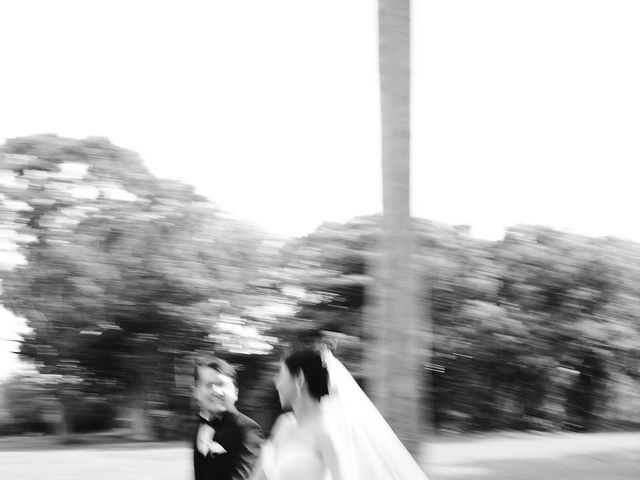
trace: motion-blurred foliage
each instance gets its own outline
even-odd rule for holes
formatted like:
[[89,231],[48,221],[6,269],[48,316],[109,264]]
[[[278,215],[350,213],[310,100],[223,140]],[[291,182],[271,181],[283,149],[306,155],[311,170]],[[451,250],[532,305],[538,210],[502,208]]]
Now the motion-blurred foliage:
[[[104,394],[119,394],[130,401],[136,433],[142,438],[152,434],[148,411],[171,411],[177,392],[173,387],[178,361],[200,349],[213,349],[219,324],[211,320],[223,318],[236,319],[251,302],[258,274],[271,260],[262,235],[249,226],[222,216],[214,207],[183,184],[156,179],[144,167],[138,157],[101,139],[69,140],[47,135],[9,140],[2,151],[3,208],[13,214],[3,217],[3,236],[13,238],[25,261],[20,266],[2,271],[3,303],[14,313],[27,319],[32,331],[22,342],[21,354],[36,361],[43,374],[94,379],[104,387]],[[71,416],[72,398],[83,393],[81,383],[67,383],[57,394],[65,419]]]
[[[360,369],[362,350],[374,333],[365,322],[370,259],[375,256],[379,217],[363,217],[344,224],[325,224],[308,236],[287,243],[226,216],[184,184],[154,178],[136,155],[99,138],[72,140],[48,135],[9,140],[0,151],[0,234],[5,264],[0,266],[3,305],[26,320],[32,331],[21,344],[22,356],[35,361],[42,378],[15,378],[5,388],[5,405],[14,419],[24,418],[23,428],[44,429],[54,420],[60,433],[117,425],[120,418],[130,418],[134,433],[141,438],[184,434],[193,410],[190,397],[192,359],[195,354],[215,352],[240,366],[241,407],[269,429],[278,408],[271,381],[281,343],[313,340],[329,332],[339,333],[339,354],[366,388],[366,373]],[[425,419],[441,429],[480,430],[501,428],[584,429],[640,424],[640,245],[615,239],[594,239],[531,226],[512,227],[501,242],[475,240],[466,229],[417,220],[415,267],[425,283],[421,291],[431,306],[433,350],[423,378],[431,398],[425,406]],[[89,417],[78,420],[79,398],[109,420],[98,426]]]
[[[414,221],[417,244],[415,267],[424,277],[423,295],[431,304],[433,350],[429,364],[425,366],[425,384],[432,400],[426,408],[426,419],[440,429],[459,431],[499,429],[564,429],[581,430],[640,425],[640,309],[640,245],[611,238],[594,239],[533,226],[521,226],[510,229],[501,242],[489,242],[472,238],[465,227],[450,227],[421,220]],[[301,304],[291,328],[311,335],[322,329],[335,330],[365,340],[374,332],[363,331],[363,316],[366,312],[367,258],[372,255],[377,223],[376,217],[366,217],[341,225],[327,225],[290,245],[289,259],[300,266],[299,287],[311,293]],[[352,369],[357,370],[362,348],[352,343],[351,353],[355,353]]]

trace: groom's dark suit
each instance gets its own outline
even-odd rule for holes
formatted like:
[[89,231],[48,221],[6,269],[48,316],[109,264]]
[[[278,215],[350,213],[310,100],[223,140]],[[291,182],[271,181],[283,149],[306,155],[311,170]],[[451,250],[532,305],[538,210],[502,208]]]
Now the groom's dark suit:
[[[262,440],[262,432],[258,424],[246,416],[237,411],[227,411],[218,418],[208,422],[201,416],[193,439],[194,462],[195,480],[248,480],[258,454]],[[224,453],[203,455],[197,448],[198,431],[202,423],[209,423],[215,432],[213,440],[222,446],[227,451]]]

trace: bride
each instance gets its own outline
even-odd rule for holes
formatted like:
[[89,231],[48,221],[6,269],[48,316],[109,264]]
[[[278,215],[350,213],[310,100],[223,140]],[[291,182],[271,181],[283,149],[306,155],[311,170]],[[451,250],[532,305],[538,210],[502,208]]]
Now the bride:
[[273,427],[270,438],[264,445],[261,456],[250,480],[426,480],[426,476],[346,369],[328,350],[303,349],[290,354],[281,362],[280,371],[275,382],[282,407],[293,411],[280,416]]

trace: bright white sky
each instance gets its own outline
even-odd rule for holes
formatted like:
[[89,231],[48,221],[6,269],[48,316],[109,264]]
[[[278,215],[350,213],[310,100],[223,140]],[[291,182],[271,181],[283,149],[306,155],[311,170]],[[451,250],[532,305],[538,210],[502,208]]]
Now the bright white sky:
[[[253,221],[279,234],[306,234],[324,220],[342,221],[381,209],[377,48],[377,1],[368,0],[49,1],[0,2],[0,142],[12,137],[47,132],[78,138],[97,134],[138,152],[156,175],[187,181],[235,216]],[[640,229],[635,208],[640,196],[635,168],[640,156],[640,3],[636,0],[413,0],[413,212],[418,216],[455,224],[470,224],[477,235],[499,239],[506,225],[537,223],[592,235],[610,234],[640,240]],[[0,311],[0,339],[5,322]]]

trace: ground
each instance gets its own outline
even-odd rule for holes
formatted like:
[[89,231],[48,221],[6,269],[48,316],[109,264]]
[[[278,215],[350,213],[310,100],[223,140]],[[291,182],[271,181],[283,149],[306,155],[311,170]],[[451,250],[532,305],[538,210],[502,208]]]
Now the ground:
[[425,446],[424,465],[431,480],[475,479],[480,480],[631,480],[640,479],[640,433],[616,433],[612,434],[512,434],[472,437],[463,437],[459,440],[434,442]]
[[[617,433],[613,434],[510,434],[449,438],[442,438],[426,443],[422,462],[431,480],[487,479],[498,480],[640,480],[640,433]],[[192,478],[189,447],[183,443],[135,443],[105,442],[62,447],[52,443],[51,438],[39,437],[0,438],[0,478],[14,480],[86,480],[142,480],[147,478],[157,480],[187,480]]]

